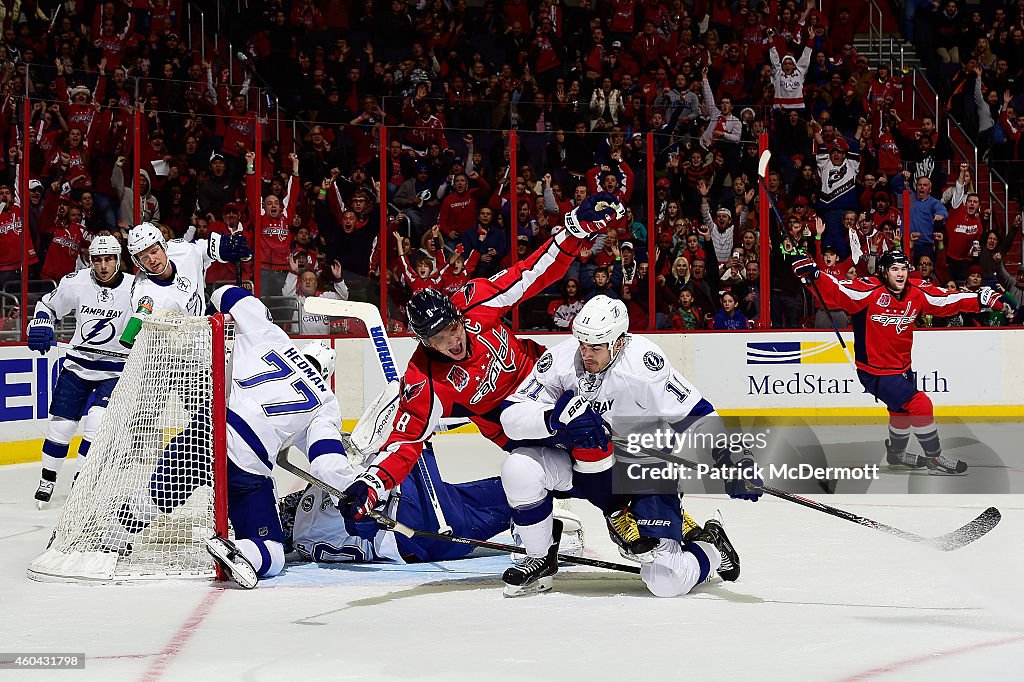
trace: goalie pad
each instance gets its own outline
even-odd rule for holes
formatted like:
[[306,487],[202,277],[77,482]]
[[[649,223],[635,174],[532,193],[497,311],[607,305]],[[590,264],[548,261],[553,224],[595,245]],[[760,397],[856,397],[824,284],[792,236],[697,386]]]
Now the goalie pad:
[[369,404],[360,417],[350,436],[351,443],[354,447],[354,451],[349,453],[349,459],[354,464],[360,464],[368,457],[377,453],[384,445],[392,430],[393,421],[399,405],[401,384],[396,381],[388,383],[383,391]]

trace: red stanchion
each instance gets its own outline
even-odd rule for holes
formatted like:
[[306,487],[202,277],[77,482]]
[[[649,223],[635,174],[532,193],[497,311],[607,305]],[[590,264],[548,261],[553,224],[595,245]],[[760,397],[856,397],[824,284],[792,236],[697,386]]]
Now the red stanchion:
[[19,196],[21,213],[22,251],[20,316],[21,320],[21,341],[27,341],[27,322],[33,312],[28,309],[28,272],[31,240],[29,214],[29,197],[28,184],[30,177],[30,153],[32,141],[31,128],[31,102],[26,96],[23,106],[23,137],[18,186],[14,189]]
[[379,180],[379,194],[378,198],[380,219],[378,243],[379,261],[380,307],[381,317],[385,328],[387,328],[388,318],[387,293],[387,249],[390,236],[388,232],[387,197],[387,189],[388,165],[387,158],[388,142],[387,127],[382,123],[380,127],[379,140],[380,175]]
[[903,192],[903,239],[904,251],[908,258],[912,258],[913,246],[910,239],[911,231],[911,191],[905,188]]
[[261,289],[262,251],[261,245],[263,230],[262,192],[262,167],[264,162],[262,150],[263,132],[261,123],[257,123],[255,127],[255,135],[253,151],[255,156],[254,161],[255,182],[253,183],[252,196],[246,198],[252,207],[251,214],[255,223],[253,231],[254,239],[253,248],[254,252],[253,261],[255,265],[253,276],[254,295],[258,297],[263,293]]
[[656,314],[656,293],[655,282],[657,274],[655,270],[656,258],[656,219],[655,192],[656,186],[654,156],[654,133],[649,131],[646,141],[647,206],[647,217],[648,289],[648,328],[653,331],[657,329]]
[[[518,262],[518,203],[517,187],[518,171],[517,134],[515,130],[510,130],[508,138],[509,152],[509,190],[510,218],[508,227],[511,252],[510,263],[514,264]],[[512,327],[514,332],[520,332],[519,304],[512,307]]]
[[[759,183],[759,197],[758,208],[760,239],[759,289],[758,314],[758,329],[767,329],[771,328],[770,297],[771,293],[769,272],[771,252],[770,215],[768,198],[764,183]],[[761,133],[759,137],[759,157],[768,147],[768,133]]]
[[139,181],[141,168],[141,139],[142,113],[137,109],[133,109],[133,139],[132,162],[132,178],[125,178],[126,185],[130,181],[133,192],[134,201],[133,204],[133,226],[138,225],[141,221],[141,190]]

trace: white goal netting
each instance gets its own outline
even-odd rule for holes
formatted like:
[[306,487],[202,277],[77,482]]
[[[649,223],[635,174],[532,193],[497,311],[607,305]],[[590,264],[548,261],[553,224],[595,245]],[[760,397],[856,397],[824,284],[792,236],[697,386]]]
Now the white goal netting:
[[217,319],[163,314],[148,318],[138,335],[85,462],[60,515],[47,550],[29,564],[28,576],[40,580],[80,582],[127,582],[174,578],[214,578],[215,566],[205,549],[204,540],[227,529],[222,506],[215,505],[215,432],[223,433],[223,422],[212,402],[216,391],[224,395],[223,372],[213,372],[216,357],[223,364],[224,334]]

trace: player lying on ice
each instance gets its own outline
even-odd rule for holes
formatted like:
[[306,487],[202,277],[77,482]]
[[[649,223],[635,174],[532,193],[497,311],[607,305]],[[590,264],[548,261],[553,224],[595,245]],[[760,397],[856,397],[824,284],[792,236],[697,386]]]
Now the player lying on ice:
[[[275,576],[284,567],[284,538],[271,474],[274,458],[282,448],[293,446],[308,454],[311,473],[334,486],[345,485],[354,478],[340,437],[341,417],[339,405],[328,383],[335,364],[335,351],[322,341],[310,342],[300,352],[285,332],[271,321],[267,307],[245,289],[226,285],[214,292],[210,302],[216,310],[231,315],[235,325],[227,415],[227,444],[228,514],[236,540],[216,537],[207,541],[207,548],[222,567],[243,587],[254,588],[259,578]],[[188,460],[202,455],[187,447],[196,430],[209,429],[209,424],[195,421],[173,438],[164,449],[147,486],[135,492],[118,510],[117,518],[100,539],[100,551],[131,553],[133,539],[158,517],[184,504],[199,486],[212,483],[195,476],[183,476],[181,472],[209,470]]]
[[[573,337],[546,352],[503,409],[500,420],[509,438],[524,443],[513,450],[502,466],[501,480],[513,510],[513,519],[528,556],[504,573],[505,595],[516,596],[550,590],[557,567],[559,525],[552,516],[553,496],[566,493],[587,499],[606,515],[610,534],[624,556],[641,562],[641,578],[654,595],[669,597],[685,594],[717,572],[725,581],[739,578],[739,557],[718,519],[684,533],[684,514],[677,494],[624,495],[613,490],[612,472],[616,457],[608,432],[624,436],[642,423],[715,434],[725,433],[722,420],[694,386],[667,363],[660,349],[652,341],[627,333],[629,322],[626,304],[602,295],[588,301],[571,324]],[[710,451],[717,466],[736,469],[724,487],[731,497],[757,501],[763,483],[757,476],[750,450],[722,448]]]
[[526,379],[543,349],[533,341],[519,339],[500,319],[513,306],[561,280],[583,246],[596,234],[603,233],[625,219],[625,208],[614,195],[599,192],[565,215],[565,227],[524,260],[490,278],[473,279],[450,299],[432,288],[415,293],[407,306],[410,327],[420,341],[401,383],[401,394],[391,433],[372,466],[345,489],[347,499],[341,505],[341,514],[350,519],[360,518],[364,512],[374,508],[385,492],[403,481],[415,467],[425,442],[434,432],[442,417],[467,417],[478,426],[484,438],[509,451],[516,446],[504,433],[498,416],[503,402]]
[[[355,521],[344,519],[329,500],[330,496],[317,486],[309,486],[305,490],[288,495],[281,502],[281,514],[286,534],[285,549],[289,552],[293,550],[305,559],[321,563],[386,561],[395,563],[444,561],[466,557],[475,549],[469,545],[417,537],[411,538],[380,528],[368,517]],[[443,527],[451,529],[452,535],[477,539],[488,539],[509,530],[512,513],[498,477],[456,484],[444,482],[440,477],[431,444],[427,443],[416,466],[401,484],[393,489],[381,510],[385,515],[415,529],[437,532]],[[564,509],[555,509],[556,515],[565,527],[561,552],[577,556],[583,549],[582,525],[578,516]],[[355,466],[353,476],[363,471],[363,467]]]
[[[885,404],[890,414],[886,444],[886,459],[891,468],[926,469],[935,474],[958,475],[967,474],[968,466],[964,461],[950,459],[943,454],[933,415],[933,404],[925,393],[917,389],[915,373],[911,370],[913,335],[918,315],[952,316],[959,312],[975,313],[985,308],[1001,310],[1005,307],[1004,298],[988,287],[981,288],[977,293],[949,291],[939,287],[911,280],[909,259],[900,251],[888,251],[877,262],[877,276],[841,281],[819,269],[813,260],[802,254],[791,257],[792,271],[806,282],[815,282],[827,306],[845,311],[851,316],[858,378],[866,391]],[[915,435],[924,452],[922,456],[906,452],[911,433]]]

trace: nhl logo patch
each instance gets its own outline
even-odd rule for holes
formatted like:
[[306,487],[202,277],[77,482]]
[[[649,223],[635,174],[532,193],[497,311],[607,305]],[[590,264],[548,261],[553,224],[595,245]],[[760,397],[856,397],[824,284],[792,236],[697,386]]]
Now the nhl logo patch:
[[664,366],[665,362],[663,357],[652,351],[647,351],[643,357],[643,363],[648,369],[655,372],[661,370]]
[[887,293],[885,293],[880,295],[877,301],[877,304],[882,307],[888,307],[891,303],[891,296]]
[[468,372],[461,367],[457,366],[453,366],[447,376],[447,380],[460,392],[465,389],[469,382],[470,378]]
[[187,278],[180,276],[176,284],[176,288],[180,291],[185,292],[189,291],[191,284]]
[[536,365],[536,368],[539,373],[544,373],[552,367],[553,363],[553,358],[550,352],[545,352],[538,361]]

